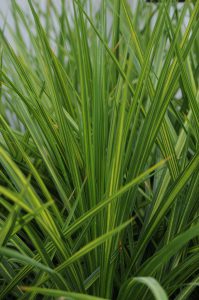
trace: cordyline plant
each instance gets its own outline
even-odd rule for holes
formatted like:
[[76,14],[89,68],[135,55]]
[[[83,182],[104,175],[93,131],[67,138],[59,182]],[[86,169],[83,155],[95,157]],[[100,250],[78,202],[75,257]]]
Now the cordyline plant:
[[198,299],[199,266],[199,104],[199,1],[186,1],[182,4],[166,0],[152,3],[142,0],[132,7],[126,0],[102,0],[98,9],[94,0],[47,1],[44,11],[36,1],[28,1],[30,13],[26,15],[16,2],[12,1],[13,27],[5,23],[0,34],[0,230],[0,299],[115,299],[120,300],[147,299]]

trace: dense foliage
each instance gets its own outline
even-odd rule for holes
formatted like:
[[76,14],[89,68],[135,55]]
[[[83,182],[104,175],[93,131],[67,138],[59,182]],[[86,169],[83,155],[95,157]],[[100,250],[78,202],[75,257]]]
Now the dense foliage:
[[119,300],[142,299],[198,299],[199,267],[199,108],[199,1],[187,1],[183,4],[165,0],[155,4],[142,0],[132,7],[124,0],[103,0],[98,8],[95,0],[46,1],[46,8],[42,10],[38,1],[29,1],[29,13],[25,14],[16,1],[12,1],[13,27],[6,22],[0,33],[0,299],[115,299]]

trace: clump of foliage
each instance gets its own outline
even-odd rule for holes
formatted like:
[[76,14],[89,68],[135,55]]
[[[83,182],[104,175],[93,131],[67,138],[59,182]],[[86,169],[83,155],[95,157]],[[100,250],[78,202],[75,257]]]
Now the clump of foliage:
[[[183,4],[165,0],[155,4],[140,0],[133,9],[125,0],[102,0],[98,9],[95,1],[72,0],[68,1],[47,1],[44,11],[36,1],[29,1],[30,14],[26,15],[16,2],[12,0],[12,13],[14,26],[5,25],[0,34],[0,168],[0,299],[115,299],[119,300],[142,299],[194,299],[199,281],[199,225],[198,221],[199,207],[199,88],[199,0],[194,2],[187,1]],[[7,36],[8,27],[12,38],[12,44]]]

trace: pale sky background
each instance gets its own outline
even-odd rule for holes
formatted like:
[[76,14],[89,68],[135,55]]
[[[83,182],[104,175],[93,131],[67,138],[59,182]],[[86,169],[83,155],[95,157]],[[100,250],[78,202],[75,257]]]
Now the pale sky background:
[[[11,22],[10,13],[9,15],[9,10],[10,4],[12,0],[0,0],[0,13],[7,17],[8,22],[10,23]],[[18,4],[26,11],[28,11],[28,4],[27,0],[17,0]],[[96,10],[97,9],[101,0],[93,0],[96,6]],[[40,0],[41,7],[45,7],[46,0]],[[0,26],[1,28],[3,24],[3,20],[1,14],[0,16]],[[65,0],[67,5],[69,5],[69,7],[72,3],[72,1],[70,0]],[[59,0],[54,0],[54,1],[59,7],[60,2]],[[137,0],[131,0],[133,4],[133,2],[137,2]],[[94,8],[94,5],[93,6]]]
[[[4,21],[2,17],[2,14],[7,17],[7,19],[8,23],[12,25],[12,19],[10,16],[10,11],[9,7],[12,0],[0,0],[0,28],[2,28]],[[24,10],[24,11],[28,11],[28,4],[27,0],[17,0],[17,1]],[[135,7],[138,0],[129,0],[129,2],[133,8]],[[96,7],[97,10],[99,6],[99,4],[101,0],[93,0],[93,3],[95,3]],[[40,0],[40,2],[41,6],[45,7],[46,0]],[[186,27],[189,20],[189,17],[187,16],[184,23],[185,27]],[[67,5],[73,4],[71,0],[65,0]],[[57,5],[59,5],[60,1],[58,0],[54,0]],[[178,3],[179,8],[184,4],[180,3],[182,4]],[[95,8],[94,6],[93,4],[93,8]],[[9,37],[9,34],[8,35]]]
[[[12,0],[0,0],[0,11],[3,15],[8,17],[8,21],[10,21],[11,18],[9,16],[9,9],[11,1]],[[28,1],[24,0],[18,0],[18,2],[24,9],[26,6],[26,2]],[[3,20],[1,15],[0,17],[0,26],[1,28],[3,24]]]
[[[0,11],[4,13],[8,12],[11,1],[12,0],[0,0]],[[27,6],[26,5],[26,2],[28,1],[24,0],[18,0],[18,3],[23,7]]]
[[[2,12],[6,16],[8,12],[8,21],[9,19],[9,7],[12,0],[0,0],[0,12]],[[28,4],[27,5],[27,0],[17,0],[17,1],[20,5],[20,6],[26,10],[27,10]],[[128,2],[132,3],[132,6],[136,5],[137,1],[138,0],[131,0]],[[97,6],[98,6],[101,0],[93,0],[96,5]],[[41,0],[40,3],[44,6],[46,1],[45,0]],[[65,0],[67,4],[69,4],[73,2],[70,0]],[[2,26],[3,21],[1,17],[0,18],[0,26]],[[58,4],[59,6],[59,0],[55,0]]]

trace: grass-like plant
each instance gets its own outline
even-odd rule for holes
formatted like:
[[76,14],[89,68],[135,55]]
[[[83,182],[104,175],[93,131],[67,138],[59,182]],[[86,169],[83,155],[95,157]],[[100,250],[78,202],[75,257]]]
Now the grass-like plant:
[[[176,300],[197,299],[199,279],[199,110],[199,2],[186,1],[180,5],[175,2],[165,0],[155,4],[142,0],[132,7],[124,0],[102,0],[98,9],[94,0],[75,0],[47,1],[44,11],[36,1],[28,0],[30,12],[27,16],[16,2],[12,1],[13,27],[5,23],[0,35],[0,299],[115,299],[120,300],[141,299]],[[8,28],[13,42],[7,36]]]

